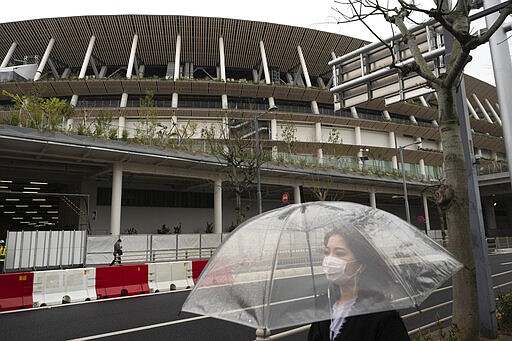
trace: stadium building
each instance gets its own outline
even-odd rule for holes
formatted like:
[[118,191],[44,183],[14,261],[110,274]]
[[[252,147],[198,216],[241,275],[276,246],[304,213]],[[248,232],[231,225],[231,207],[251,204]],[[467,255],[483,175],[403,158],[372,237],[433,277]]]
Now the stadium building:
[[[443,222],[431,196],[443,179],[442,146],[438,130],[435,93],[386,106],[380,101],[371,101],[346,109],[335,108],[332,92],[332,70],[328,61],[364,46],[367,42],[346,36],[304,28],[260,22],[220,18],[156,15],[118,15],[52,18],[0,24],[0,112],[3,123],[0,127],[0,239],[10,230],[87,229],[91,234],[154,233],[165,228],[181,233],[226,232],[237,225],[237,212],[245,219],[258,213],[259,201],[264,211],[294,202],[317,200],[346,200],[370,205],[406,217],[408,202],[412,224],[439,237]],[[507,235],[512,231],[512,200],[498,100],[493,86],[466,75],[466,91],[483,214],[488,236]],[[214,142],[234,141],[250,156],[262,156],[265,162],[246,167],[252,171],[250,186],[241,195],[241,205],[236,205],[235,187],[227,166],[211,149]],[[73,116],[63,116],[51,126],[48,106],[38,119],[27,116],[37,99],[43,109],[50,98],[62,99],[73,107]],[[20,121],[21,114],[32,123],[29,127]]]

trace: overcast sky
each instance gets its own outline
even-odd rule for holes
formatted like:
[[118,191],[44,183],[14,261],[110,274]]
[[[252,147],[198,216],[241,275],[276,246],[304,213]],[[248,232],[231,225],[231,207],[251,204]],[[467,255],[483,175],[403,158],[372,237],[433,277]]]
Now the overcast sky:
[[[208,1],[204,0],[182,1],[158,1],[146,0],[141,2],[127,1],[89,0],[85,1],[39,0],[26,0],[20,3],[12,0],[4,3],[0,12],[0,22],[7,22],[42,18],[85,15],[134,14],[181,15],[218,17],[262,21],[303,27],[342,34],[369,40],[375,40],[361,25],[349,24],[335,24],[339,15],[331,8],[338,7],[333,0],[298,1],[294,0],[262,0],[235,2],[231,0]],[[489,48],[486,44],[473,54],[474,59],[466,69],[467,73],[494,85],[494,78],[492,72]]]

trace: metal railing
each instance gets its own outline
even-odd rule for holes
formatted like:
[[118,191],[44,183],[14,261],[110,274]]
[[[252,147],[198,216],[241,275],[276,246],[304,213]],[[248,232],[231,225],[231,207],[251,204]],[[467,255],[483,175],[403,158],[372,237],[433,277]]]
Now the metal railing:
[[84,266],[107,265],[113,260],[113,246],[119,237],[122,241],[123,249],[122,263],[145,263],[164,262],[182,260],[205,259],[210,258],[221,243],[230,234],[150,234],[87,236],[86,231],[9,231],[7,235],[7,250],[5,266],[5,272],[57,269]]
[[[10,231],[7,235],[7,251],[5,265],[5,271],[10,272],[32,270],[42,270],[89,266],[107,265],[113,260],[113,245],[118,238],[122,239],[123,250],[122,263],[149,263],[204,259],[210,259],[220,245],[229,235],[228,233],[220,234],[156,234],[87,236],[86,231]],[[512,249],[512,237],[492,237],[487,239],[489,253],[497,253]],[[443,239],[441,231],[431,230],[428,234],[441,245],[446,246],[447,238]],[[290,250],[290,257],[283,255],[282,262],[293,261],[302,250]]]

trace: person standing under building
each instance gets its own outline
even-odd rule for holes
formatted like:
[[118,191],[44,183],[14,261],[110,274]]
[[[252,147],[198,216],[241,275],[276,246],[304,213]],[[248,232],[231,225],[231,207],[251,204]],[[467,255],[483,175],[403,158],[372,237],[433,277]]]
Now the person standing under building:
[[5,259],[7,247],[6,248],[5,242],[4,240],[0,240],[0,273],[1,275],[4,271]]
[[121,265],[121,255],[123,254],[121,242],[122,242],[121,239],[118,239],[116,243],[114,245],[114,249],[113,253],[114,257],[113,261],[110,264],[110,266],[114,265],[117,261],[118,265]]

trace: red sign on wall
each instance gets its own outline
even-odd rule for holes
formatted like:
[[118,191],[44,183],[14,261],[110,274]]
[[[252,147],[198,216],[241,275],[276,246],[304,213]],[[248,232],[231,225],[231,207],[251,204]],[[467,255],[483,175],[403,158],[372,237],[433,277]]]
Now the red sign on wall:
[[288,203],[289,201],[289,194],[290,193],[286,192],[282,194],[282,203]]

